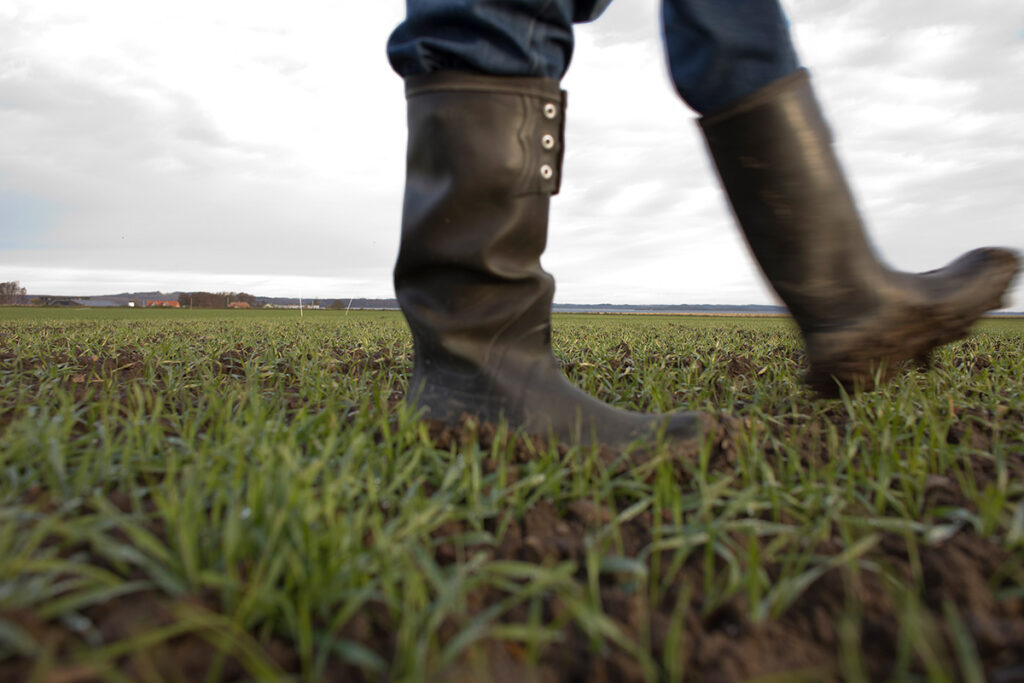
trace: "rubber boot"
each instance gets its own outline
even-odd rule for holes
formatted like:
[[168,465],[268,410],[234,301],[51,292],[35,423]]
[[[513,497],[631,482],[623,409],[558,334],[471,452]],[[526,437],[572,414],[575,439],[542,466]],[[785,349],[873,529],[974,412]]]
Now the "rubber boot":
[[966,335],[971,324],[985,312],[1002,306],[1002,297],[1020,266],[1020,258],[1009,250],[990,248],[973,250],[941,269],[913,275],[888,269],[872,250],[832,146],[831,137],[805,71],[801,70],[750,95],[725,110],[700,119],[700,125],[739,224],[761,268],[799,326],[806,345],[809,366],[806,381],[823,395],[837,395],[840,385],[848,390],[873,388],[877,379],[888,379],[905,360],[925,361],[933,348]]
[[565,96],[554,80],[485,76],[452,71],[406,78],[408,109],[408,157],[400,251],[394,273],[396,295],[414,338],[414,370],[410,384],[410,399],[429,418],[456,425],[465,414],[494,422],[503,419],[529,433],[576,443],[621,447],[639,439],[651,441],[660,434],[675,440],[693,440],[700,433],[698,414],[647,415],[609,407],[569,383],[552,353],[550,315],[555,283],[538,261],[546,245],[549,197],[558,191],[561,169]]

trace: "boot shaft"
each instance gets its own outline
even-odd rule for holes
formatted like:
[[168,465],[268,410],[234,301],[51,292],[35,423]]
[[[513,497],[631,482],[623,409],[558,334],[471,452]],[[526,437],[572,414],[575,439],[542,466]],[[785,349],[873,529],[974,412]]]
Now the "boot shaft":
[[480,365],[510,346],[546,351],[550,342],[550,310],[554,289],[553,279],[539,265],[546,244],[549,197],[558,191],[563,150],[565,95],[552,80],[530,78],[502,78],[447,72],[407,78],[408,136],[407,170],[400,251],[394,274],[397,297],[413,332],[417,360],[469,368]]
[[749,245],[765,275],[802,328],[828,327],[861,314],[877,305],[876,291],[890,276],[870,246],[849,187],[833,149],[831,135],[804,70],[800,70],[742,100],[723,111],[700,119],[702,131],[735,215]]

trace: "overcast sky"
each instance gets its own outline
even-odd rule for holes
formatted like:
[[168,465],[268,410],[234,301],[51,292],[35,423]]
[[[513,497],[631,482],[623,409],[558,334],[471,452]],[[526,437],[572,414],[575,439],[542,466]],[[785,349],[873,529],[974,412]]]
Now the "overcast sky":
[[[401,0],[294,0],[288,3],[257,0],[88,0],[0,0],[0,280],[19,279],[32,293],[99,294],[141,290],[244,290],[258,295],[391,297],[391,271],[398,244],[406,130],[402,81],[389,68],[383,46],[405,7]],[[783,0],[802,60],[810,69],[872,239],[889,264],[909,271],[936,268],[976,245],[1024,246],[1024,4],[1007,0]],[[578,26],[576,53],[563,86],[570,92],[563,191],[553,200],[551,234],[544,264],[557,278],[556,301],[568,303],[765,303],[773,301],[735,228],[704,151],[693,114],[674,96],[658,40],[657,0],[617,0],[596,23]],[[1024,295],[1018,285],[1010,307],[1024,310]]]

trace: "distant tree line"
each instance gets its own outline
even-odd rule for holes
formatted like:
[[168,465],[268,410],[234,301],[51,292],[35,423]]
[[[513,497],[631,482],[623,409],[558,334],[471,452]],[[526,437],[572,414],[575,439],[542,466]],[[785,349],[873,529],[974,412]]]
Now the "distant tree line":
[[256,296],[243,292],[186,292],[179,294],[178,303],[182,307],[221,309],[227,308],[230,302],[245,302],[252,306],[256,306]]
[[23,305],[27,303],[27,291],[25,287],[21,287],[18,281],[0,282],[0,305]]

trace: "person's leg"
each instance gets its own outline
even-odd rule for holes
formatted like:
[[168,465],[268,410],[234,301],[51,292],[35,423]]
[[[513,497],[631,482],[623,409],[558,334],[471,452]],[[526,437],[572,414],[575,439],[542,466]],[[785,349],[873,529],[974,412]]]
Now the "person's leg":
[[655,416],[613,409],[576,388],[565,377],[552,353],[550,316],[555,282],[539,265],[546,242],[549,198],[559,190],[566,97],[557,84],[571,53],[571,22],[580,15],[571,0],[525,2],[409,2],[409,18],[395,33],[389,46],[392,63],[405,78],[408,113],[408,154],[400,250],[394,272],[395,292],[414,339],[414,368],[408,400],[429,418],[455,424],[466,413],[494,422],[502,418],[530,433],[615,447],[662,433],[673,440],[691,440],[698,434],[699,416],[687,413]]
[[388,56],[393,69],[403,77],[427,74],[439,71],[456,71],[498,76],[535,77],[561,80],[569,66],[573,49],[572,23],[594,20],[612,0],[407,0],[407,17],[391,34],[387,46]]
[[784,17],[775,0],[664,0],[665,38],[673,80],[688,104],[703,115],[699,123],[736,217],[763,272],[796,321],[804,337],[810,367],[806,380],[823,394],[834,394],[838,386],[870,388],[882,366],[890,375],[900,361],[926,358],[933,348],[963,336],[978,316],[1001,305],[1001,298],[1019,267],[1019,257],[1004,249],[981,249],[970,252],[945,268],[918,275],[893,272],[880,261],[870,245],[832,145],[831,137],[805,71],[798,68]]
[[677,91],[686,103],[700,114],[713,112],[795,71],[800,66],[790,36],[787,21],[777,0],[663,0],[662,9],[663,40],[671,77]]

